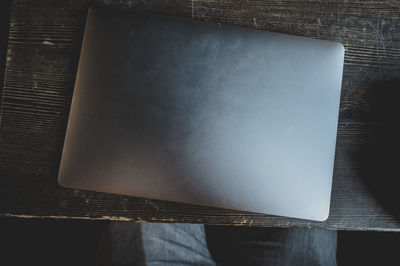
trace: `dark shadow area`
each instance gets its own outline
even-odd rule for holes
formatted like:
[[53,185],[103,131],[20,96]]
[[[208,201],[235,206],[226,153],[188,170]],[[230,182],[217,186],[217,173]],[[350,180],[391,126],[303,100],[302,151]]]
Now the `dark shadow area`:
[[400,173],[398,166],[400,161],[399,150],[400,152],[400,114],[399,110],[400,88],[400,79],[391,79],[372,84],[371,89],[367,98],[369,110],[362,119],[362,121],[372,122],[364,143],[356,154],[355,160],[360,171],[360,176],[374,197],[384,208],[398,219],[400,219],[400,195],[398,188]]
[[95,265],[98,245],[101,233],[107,225],[108,221],[93,221],[62,219],[29,219],[7,218],[0,218],[0,227],[1,265]]
[[384,266],[399,265],[400,261],[399,247],[400,247],[400,233],[378,232],[359,232],[343,231],[338,233],[338,240],[337,261],[339,266],[370,265],[380,265]]

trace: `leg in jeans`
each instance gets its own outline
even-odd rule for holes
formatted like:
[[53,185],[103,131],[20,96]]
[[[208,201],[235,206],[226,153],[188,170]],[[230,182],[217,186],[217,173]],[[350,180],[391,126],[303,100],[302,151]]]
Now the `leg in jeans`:
[[336,265],[336,256],[337,232],[326,230],[293,228],[289,229],[283,228],[239,228],[206,226],[207,238],[208,246],[213,257],[218,264],[227,265],[294,265],[298,266],[305,265],[322,265],[327,266]]
[[216,265],[208,250],[205,235],[204,225],[196,224],[172,224],[138,223],[112,222],[108,229],[103,235],[98,256],[98,265]]

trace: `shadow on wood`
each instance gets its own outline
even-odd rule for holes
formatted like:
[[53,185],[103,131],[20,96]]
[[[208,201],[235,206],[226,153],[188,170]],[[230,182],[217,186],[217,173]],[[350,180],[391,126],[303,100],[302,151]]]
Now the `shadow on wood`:
[[372,84],[367,100],[371,111],[362,119],[369,121],[373,125],[368,133],[364,143],[356,153],[354,158],[360,170],[360,176],[379,204],[400,221],[400,194],[398,193],[399,169],[400,131],[400,114],[398,106],[398,100],[400,96],[400,79],[387,79],[389,80],[379,81]]

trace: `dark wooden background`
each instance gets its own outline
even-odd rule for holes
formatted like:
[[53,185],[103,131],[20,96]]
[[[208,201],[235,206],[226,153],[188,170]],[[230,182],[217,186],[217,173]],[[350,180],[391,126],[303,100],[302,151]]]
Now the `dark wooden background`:
[[101,193],[64,189],[57,184],[57,175],[63,143],[87,8],[91,4],[84,0],[57,1],[31,0],[13,1],[10,22],[4,88],[1,102],[0,133],[0,216],[69,218],[165,222],[203,223],[225,225],[266,226],[300,226],[338,229],[400,231],[399,198],[396,182],[400,174],[396,167],[399,163],[399,129],[400,49],[400,1],[390,1],[214,1],[210,0],[182,1],[122,1],[114,0],[94,1],[94,3],[126,8],[134,8],[206,21],[274,31],[340,42],[344,44],[346,50],[335,166],[334,182],[330,218],[325,222],[313,222],[237,211],[227,210]]

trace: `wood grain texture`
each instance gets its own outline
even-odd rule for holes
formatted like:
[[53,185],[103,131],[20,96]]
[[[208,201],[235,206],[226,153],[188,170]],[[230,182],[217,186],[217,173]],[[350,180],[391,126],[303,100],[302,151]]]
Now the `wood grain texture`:
[[[75,77],[88,1],[82,0],[60,1],[30,0],[16,0],[13,4],[10,22],[5,79],[2,98],[0,133],[0,216],[43,217],[197,223],[249,226],[299,226],[335,229],[400,231],[400,222],[397,205],[399,198],[391,188],[398,174],[391,174],[394,168],[386,163],[391,160],[367,161],[387,171],[374,171],[369,168],[364,169],[363,153],[379,153],[381,158],[387,156],[373,143],[378,142],[389,146],[398,145],[393,139],[395,135],[375,134],[383,129],[394,131],[390,121],[399,121],[394,103],[400,87],[400,10],[398,1],[245,1],[132,1],[95,1],[95,3],[124,8],[131,8],[186,17],[198,20],[242,26],[341,42],[345,45],[346,51],[332,197],[331,214],[326,222],[315,222],[243,212],[101,193],[64,189],[57,184],[57,175]],[[389,206],[374,189],[373,180],[380,179],[386,186],[385,197],[397,203]]]

